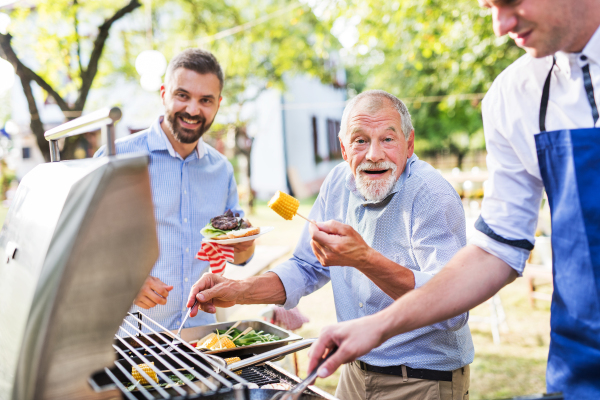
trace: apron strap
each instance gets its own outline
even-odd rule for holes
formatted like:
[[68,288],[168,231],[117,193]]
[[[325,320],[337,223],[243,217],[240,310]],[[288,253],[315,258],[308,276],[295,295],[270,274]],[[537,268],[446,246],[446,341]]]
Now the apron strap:
[[553,68],[556,63],[556,58],[557,57],[553,56],[553,62],[544,84],[541,102],[539,117],[539,126],[540,132],[546,132],[545,122],[548,105],[549,99],[550,82]]
[[[553,62],[544,84],[540,107],[539,120],[539,126],[540,132],[545,132],[546,130],[545,122],[549,99],[549,94],[551,77],[554,65],[556,64],[556,57],[553,55]],[[586,91],[586,95],[591,107],[593,120],[595,125],[599,118],[599,112],[595,100],[594,92],[588,63],[582,67],[584,86]]]
[[582,67],[584,81],[584,87],[585,87],[588,100],[592,109],[592,115],[594,122],[594,127],[599,118],[599,114],[598,109],[596,105],[591,77],[589,69],[589,63]]

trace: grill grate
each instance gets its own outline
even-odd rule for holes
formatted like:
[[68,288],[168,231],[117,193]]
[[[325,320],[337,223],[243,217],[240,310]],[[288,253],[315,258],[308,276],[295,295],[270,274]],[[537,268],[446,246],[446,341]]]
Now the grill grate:
[[[119,357],[115,362],[115,369],[104,368],[105,378],[122,392],[123,396],[128,399],[146,398],[146,399],[180,397],[185,398],[191,396],[195,397],[200,394],[211,394],[219,392],[232,390],[239,391],[242,399],[248,390],[245,386],[246,380],[225,368],[225,362],[219,363],[211,356],[204,354],[186,342],[182,342],[179,346],[175,346],[171,352],[165,352],[175,336],[160,324],[143,314],[137,316],[128,313],[138,325],[137,327],[125,318],[124,322],[129,330],[120,327],[114,339],[125,348],[112,344]],[[148,365],[156,374],[159,380],[158,384],[149,374],[137,365],[142,363]],[[144,378],[148,381],[148,385],[143,385],[133,378],[132,373],[134,369]],[[136,392],[132,392],[124,385],[123,381],[128,381],[135,385]],[[153,334],[154,339],[142,331],[142,326],[146,328]],[[180,387],[172,380],[173,376],[185,384]],[[233,389],[233,384],[241,383],[244,387],[237,389]],[[168,389],[161,386],[167,384]],[[134,336],[128,330],[135,332]],[[189,375],[194,376],[190,380]]]
[[253,366],[242,369],[240,376],[245,380],[250,383],[256,383],[259,387],[263,385],[276,383],[280,383],[281,379],[271,372],[262,366]]

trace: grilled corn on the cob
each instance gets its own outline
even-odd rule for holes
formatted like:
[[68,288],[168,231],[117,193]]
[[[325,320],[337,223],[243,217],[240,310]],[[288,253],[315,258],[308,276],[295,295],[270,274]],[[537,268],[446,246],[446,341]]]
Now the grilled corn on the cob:
[[295,198],[285,193],[278,191],[271,199],[268,204],[269,207],[282,217],[287,220],[291,220],[298,210],[299,206],[299,201]]
[[[147,375],[157,383],[158,383],[158,378],[156,372],[147,364],[138,364],[137,367],[138,367],[144,371]],[[136,367],[132,367],[132,375],[134,379],[145,385],[150,383],[142,376],[142,375],[138,370]],[[151,364],[154,365],[153,361]]]
[[228,349],[235,348],[236,346],[229,337],[223,336],[216,343],[209,347],[208,348],[212,350]]
[[241,358],[239,357],[231,357],[229,358],[225,358],[224,360],[227,364],[228,365],[237,362],[241,361]]
[[203,343],[196,347],[206,348],[211,349],[211,347],[215,345],[218,341],[218,338],[216,334],[214,333],[212,333],[206,337]]

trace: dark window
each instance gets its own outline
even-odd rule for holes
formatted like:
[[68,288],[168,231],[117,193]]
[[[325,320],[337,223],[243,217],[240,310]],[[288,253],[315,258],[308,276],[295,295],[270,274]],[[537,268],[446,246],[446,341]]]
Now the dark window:
[[28,147],[23,147],[22,150],[22,158],[25,159],[29,159],[31,156],[31,149]]
[[315,163],[318,163],[322,161],[322,159],[319,153],[318,138],[318,136],[317,117],[313,116],[312,119],[312,129],[313,143],[314,157]]
[[329,149],[329,153],[330,159],[337,159],[342,158],[341,148],[338,137],[339,132],[340,128],[340,121],[336,120],[328,119],[327,122],[327,133]]

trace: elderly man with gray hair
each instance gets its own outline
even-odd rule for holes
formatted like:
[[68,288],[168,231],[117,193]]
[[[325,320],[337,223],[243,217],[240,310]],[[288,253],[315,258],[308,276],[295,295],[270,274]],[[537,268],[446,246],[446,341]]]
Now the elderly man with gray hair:
[[[193,287],[188,302],[189,308],[196,298],[204,311],[215,312],[215,307],[226,307],[236,304],[279,304],[289,309],[297,305],[301,297],[310,294],[330,281],[333,287],[337,319],[341,322],[373,314],[387,307],[405,293],[423,285],[437,273],[466,242],[464,213],[459,196],[434,168],[414,155],[414,133],[409,112],[402,101],[383,91],[367,91],[353,98],[344,109],[339,136],[344,162],[333,169],[324,182],[310,215],[317,225],[307,223],[292,258],[260,276],[237,282],[206,273]],[[467,323],[468,314],[463,314],[446,321],[393,337],[371,352],[344,366],[336,394],[341,399],[399,399],[403,398],[455,400],[468,398],[469,378],[469,364],[473,361],[474,351]]]

